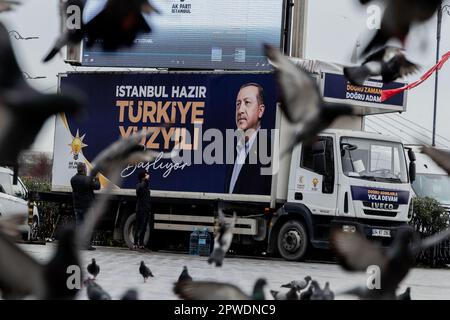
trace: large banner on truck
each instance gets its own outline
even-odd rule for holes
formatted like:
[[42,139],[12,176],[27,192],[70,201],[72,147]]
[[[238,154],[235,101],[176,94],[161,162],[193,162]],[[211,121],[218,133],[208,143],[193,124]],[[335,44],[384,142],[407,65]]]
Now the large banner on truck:
[[[271,188],[271,161],[276,114],[277,96],[276,84],[272,73],[239,74],[235,73],[216,74],[212,73],[193,74],[184,73],[70,73],[60,77],[60,88],[63,93],[73,87],[85,94],[88,102],[86,115],[79,119],[61,115],[57,117],[55,137],[53,179],[54,189],[70,187],[70,179],[76,172],[76,162],[84,162],[89,165],[104,148],[121,137],[127,137],[143,129],[149,133],[148,138],[142,142],[149,149],[164,153],[175,151],[176,157],[172,159],[156,158],[153,162],[124,165],[120,175],[124,178],[122,188],[135,189],[138,174],[145,169],[150,173],[151,190],[186,192],[228,194],[269,195]],[[102,177],[103,182],[109,177]]]

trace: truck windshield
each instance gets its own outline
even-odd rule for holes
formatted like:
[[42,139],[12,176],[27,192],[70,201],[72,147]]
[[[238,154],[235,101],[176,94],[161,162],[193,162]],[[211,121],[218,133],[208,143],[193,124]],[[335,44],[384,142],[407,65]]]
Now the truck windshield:
[[450,177],[446,175],[432,174],[417,174],[415,180],[412,185],[413,189],[417,196],[422,197],[430,197],[435,199],[442,204],[450,204]]
[[366,180],[393,183],[408,183],[408,176],[406,166],[406,161],[404,156],[402,144],[384,141],[373,140],[354,138],[341,138],[341,151],[343,171],[346,176]]

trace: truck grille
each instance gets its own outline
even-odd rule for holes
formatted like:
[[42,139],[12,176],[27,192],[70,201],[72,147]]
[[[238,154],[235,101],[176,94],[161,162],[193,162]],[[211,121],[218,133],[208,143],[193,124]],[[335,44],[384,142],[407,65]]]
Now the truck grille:
[[365,209],[363,210],[365,215],[375,216],[392,217],[396,217],[398,213],[399,212],[387,211],[381,211]]

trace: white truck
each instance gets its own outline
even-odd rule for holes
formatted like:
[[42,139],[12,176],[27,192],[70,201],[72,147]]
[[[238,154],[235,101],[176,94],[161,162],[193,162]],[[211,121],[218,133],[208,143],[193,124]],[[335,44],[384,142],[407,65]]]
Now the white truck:
[[421,147],[414,145],[407,145],[406,148],[411,148],[414,152],[416,156],[416,180],[413,182],[412,187],[415,195],[419,197],[430,197],[436,199],[447,212],[450,212],[450,178],[445,171],[438,166],[429,156],[421,152]]
[[4,167],[0,167],[0,217],[7,217],[13,215],[23,215],[23,225],[21,229],[24,239],[32,240],[36,240],[40,222],[38,210],[36,206],[29,204],[29,192],[19,177],[16,185],[13,182],[13,172],[11,169]]
[[[116,188],[107,214],[99,227],[112,233],[114,238],[132,245],[135,215],[135,176],[139,168],[151,171],[152,207],[151,237],[150,244],[152,248],[180,248],[186,251],[192,230],[205,228],[215,233],[219,207],[230,218],[236,211],[238,218],[234,231],[235,250],[255,253],[266,252],[292,261],[304,259],[309,248],[328,248],[330,228],[337,227],[349,232],[359,232],[386,245],[390,243],[398,228],[408,223],[412,216],[411,197],[411,182],[414,178],[414,170],[409,170],[401,141],[396,138],[362,132],[364,115],[404,110],[403,100],[396,106],[377,103],[380,82],[371,81],[368,88],[349,86],[341,74],[315,72],[326,99],[357,104],[361,110],[360,117],[342,119],[322,134],[313,146],[297,146],[290,155],[281,159],[274,156],[269,191],[265,194],[234,194],[221,187],[225,179],[225,164],[195,164],[191,166],[158,162],[125,167],[122,175],[125,179],[121,188]],[[143,126],[170,135],[158,122],[168,118],[181,127],[177,139],[190,129],[194,132],[194,138],[202,135],[202,126],[214,128],[219,133],[235,126],[236,93],[244,82],[259,83],[264,85],[267,122],[262,124],[272,130],[273,155],[277,155],[277,150],[285,150],[295,129],[286,121],[277,103],[275,82],[271,73],[220,72],[144,72],[136,73],[114,72],[79,72],[60,75],[62,93],[73,85],[86,94],[89,102],[87,118],[79,120],[60,115],[56,118],[52,188],[52,192],[36,194],[37,198],[60,203],[63,211],[70,212],[71,198],[70,178],[76,173],[76,163],[82,161],[90,167],[92,160],[103,148],[123,134]],[[173,141],[154,139],[147,142],[147,146],[169,146]],[[199,140],[198,144],[187,141],[180,143],[188,148],[208,149]],[[170,112],[170,105],[174,111],[179,106],[186,110],[181,118]],[[100,176],[101,183],[107,182],[107,177]],[[188,106],[196,106],[195,110],[190,113]],[[320,64],[310,63],[311,69]],[[369,102],[355,101],[361,98]],[[193,124],[185,122],[192,118]],[[251,178],[247,182],[258,181]]]

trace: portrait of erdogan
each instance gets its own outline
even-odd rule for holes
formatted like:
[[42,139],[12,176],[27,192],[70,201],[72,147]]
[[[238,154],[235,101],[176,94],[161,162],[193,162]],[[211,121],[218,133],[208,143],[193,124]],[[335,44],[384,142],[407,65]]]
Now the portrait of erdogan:
[[256,83],[248,83],[241,86],[237,94],[235,106],[235,120],[238,133],[238,137],[234,150],[234,164],[227,164],[227,170],[225,182],[225,193],[234,194],[257,195],[269,195],[271,190],[271,184],[272,176],[266,173],[262,174],[262,168],[270,168],[270,163],[262,163],[260,154],[263,150],[267,155],[271,149],[271,139],[269,131],[261,128],[261,124],[266,108],[264,100],[264,90],[262,86]]

